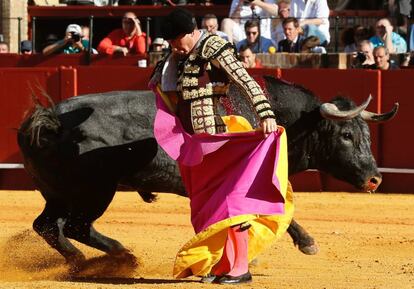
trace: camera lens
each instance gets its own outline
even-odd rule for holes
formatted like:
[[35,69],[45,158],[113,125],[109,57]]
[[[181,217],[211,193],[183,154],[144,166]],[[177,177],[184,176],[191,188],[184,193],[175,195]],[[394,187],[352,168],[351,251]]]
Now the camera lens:
[[357,52],[357,56],[356,57],[358,61],[363,62],[366,60],[366,55],[362,52]]
[[72,37],[73,41],[78,42],[80,39],[80,35],[74,32],[71,32]]

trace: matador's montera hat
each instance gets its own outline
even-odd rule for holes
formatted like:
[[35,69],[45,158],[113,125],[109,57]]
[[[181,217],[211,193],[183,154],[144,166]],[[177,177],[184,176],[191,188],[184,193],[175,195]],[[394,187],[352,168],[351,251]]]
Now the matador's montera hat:
[[187,34],[193,32],[196,27],[196,23],[195,19],[193,15],[190,11],[181,8],[177,8],[165,17],[162,29],[163,38],[167,40],[171,40],[176,38],[182,34]]

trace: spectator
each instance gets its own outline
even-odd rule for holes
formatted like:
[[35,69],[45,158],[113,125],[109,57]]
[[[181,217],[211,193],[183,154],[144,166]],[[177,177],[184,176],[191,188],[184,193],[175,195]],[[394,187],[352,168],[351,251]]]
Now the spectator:
[[52,44],[58,41],[59,39],[56,34],[51,33],[46,36],[44,44],[42,45],[43,47],[43,49],[47,46]]
[[400,66],[403,67],[413,66],[414,64],[414,51],[412,51],[410,52],[405,54],[404,57],[403,61],[401,62]]
[[28,40],[23,40],[22,42],[21,40],[20,46],[20,50],[22,54],[28,55],[32,54],[32,42]]
[[271,40],[271,23],[272,21],[270,17],[277,16],[278,7],[275,2],[277,0],[232,0],[229,16],[230,18],[224,18],[221,25],[221,30],[227,34],[230,42],[236,43],[246,38],[243,29],[246,21],[254,17],[260,17],[260,27],[261,35]]
[[90,36],[90,28],[88,26],[82,25],[81,27],[82,35],[82,39],[88,40],[89,42]]
[[390,17],[396,18],[398,27],[397,30],[401,35],[407,35],[408,29],[409,20],[412,16],[412,1],[408,0],[395,0],[393,1],[388,1],[388,5],[389,13]]
[[[126,12],[122,19],[122,28],[113,31],[99,43],[98,47],[98,51],[101,53],[111,55],[115,53],[118,53],[124,56],[128,54],[146,55],[146,42],[147,37],[146,33],[142,31],[139,19],[136,16],[133,12]],[[149,45],[151,44],[151,40],[148,37]]]
[[64,39],[58,41],[45,47],[42,51],[44,55],[49,55],[55,53],[74,54],[83,52],[88,50],[89,42],[90,41],[82,39],[82,31],[80,26],[76,24],[71,24],[67,26],[67,27]]
[[373,44],[375,48],[379,46],[383,46],[387,49],[389,53],[405,53],[407,50],[407,45],[405,40],[398,34],[393,31],[393,27],[390,21],[386,18],[382,18],[376,22],[375,30],[377,34],[369,39]]
[[[90,42],[90,28],[88,26],[84,25],[81,26],[82,36],[82,40],[88,40],[86,41]],[[92,53],[94,54],[98,54],[98,51],[96,49],[92,48]]]
[[300,26],[302,27],[305,37],[312,36],[310,35],[316,36],[320,39],[321,45],[326,46],[330,42],[329,23],[329,15],[330,11],[326,0],[291,0],[290,7],[290,16],[297,18],[300,22]]
[[343,34],[342,35],[342,41],[345,46],[344,48],[344,52],[347,53],[351,53],[357,51],[358,45],[362,40],[367,40],[374,35],[372,29],[365,27],[361,25],[356,25],[356,26],[345,30]]
[[321,46],[320,45],[320,41],[318,37],[314,36],[309,36],[303,40],[300,49],[301,51],[299,52],[304,53],[322,53],[322,54],[326,53],[326,51],[325,47]]
[[260,26],[259,20],[255,19],[251,19],[253,20],[248,20],[245,24],[245,31],[246,39],[239,42],[236,45],[238,52],[241,46],[246,45],[251,49],[253,53],[265,53],[269,52],[269,48],[275,46],[272,40],[264,37],[260,35],[259,24]]
[[263,68],[263,67],[260,61],[256,56],[256,54],[252,52],[252,51],[248,45],[244,45],[240,47],[239,51],[239,55],[240,61],[241,61],[244,68]]
[[226,40],[228,40],[228,36],[227,34],[223,32],[218,30],[218,20],[215,14],[206,14],[203,18],[202,20],[201,27],[209,32],[209,33],[214,34],[215,34]]
[[302,34],[301,36],[301,31],[298,19],[297,19],[293,17],[288,17],[282,23],[284,31],[286,38],[278,43],[278,52],[284,52],[297,53],[301,52],[302,40],[303,42],[304,38]]
[[373,53],[376,69],[383,70],[392,70],[400,68],[392,62],[390,62],[390,58],[388,49],[386,47],[382,46],[377,46],[376,48],[375,46]]
[[357,50],[353,55],[354,59],[353,63],[354,62],[352,66],[355,68],[372,69],[376,69],[376,67],[373,52],[374,48],[372,43],[368,40],[363,40],[358,43]]
[[280,41],[285,39],[285,36],[282,23],[284,19],[288,18],[290,14],[290,2],[287,0],[282,0],[278,2],[278,22],[275,27],[275,28],[272,32],[272,38],[271,38],[277,45]]
[[167,41],[166,42],[163,38],[157,37],[159,38],[155,38],[154,42],[152,44],[152,51],[155,52],[162,52],[167,49],[168,49],[169,45]]
[[0,54],[4,54],[9,53],[9,47],[7,43],[3,41],[1,42],[0,43]]

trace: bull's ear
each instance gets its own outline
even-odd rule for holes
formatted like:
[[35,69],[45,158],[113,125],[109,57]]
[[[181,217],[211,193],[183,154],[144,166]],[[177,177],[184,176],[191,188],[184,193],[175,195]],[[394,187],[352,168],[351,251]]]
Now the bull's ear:
[[78,126],[86,120],[87,120],[94,110],[90,107],[84,107],[58,115],[58,117],[62,127],[65,129],[71,129]]
[[342,111],[338,109],[338,108],[335,104],[331,103],[323,103],[320,107],[320,113],[324,118],[334,120],[348,120],[353,118],[359,115],[369,104],[372,98],[370,94],[366,101],[359,106],[356,107],[352,109],[346,111]]
[[380,114],[371,112],[365,110],[361,112],[361,116],[365,121],[370,122],[374,122],[378,123],[385,122],[391,120],[395,116],[398,111],[399,107],[399,103],[395,103],[391,111],[384,113]]

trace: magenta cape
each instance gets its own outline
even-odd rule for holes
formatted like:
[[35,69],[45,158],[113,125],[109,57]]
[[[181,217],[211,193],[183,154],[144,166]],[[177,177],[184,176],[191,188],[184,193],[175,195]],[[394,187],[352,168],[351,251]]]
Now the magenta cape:
[[253,131],[241,133],[228,133],[212,135],[206,134],[189,135],[185,132],[176,116],[168,110],[161,97],[157,93],[157,112],[154,127],[154,134],[159,144],[173,159],[178,161],[183,180],[191,201],[192,223],[196,233],[200,232],[209,226],[222,220],[235,216],[247,214],[276,215],[284,213],[284,197],[281,193],[280,183],[276,174],[276,167],[279,156],[280,140],[279,133],[272,133],[265,139],[261,131]]

